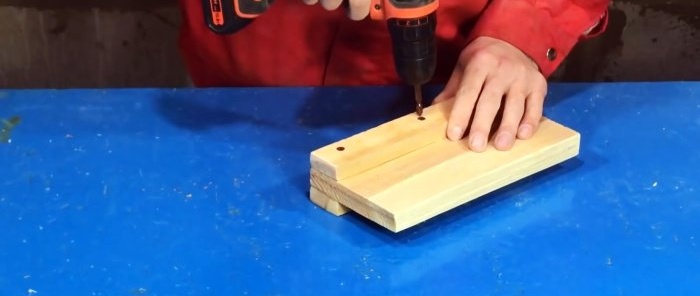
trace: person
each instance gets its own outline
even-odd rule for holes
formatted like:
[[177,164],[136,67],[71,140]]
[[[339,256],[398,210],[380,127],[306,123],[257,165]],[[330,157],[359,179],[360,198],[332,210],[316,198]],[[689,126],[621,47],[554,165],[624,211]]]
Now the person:
[[[466,139],[471,150],[478,152],[484,151],[491,140],[497,150],[509,150],[517,139],[529,139],[537,131],[547,90],[547,80],[578,42],[598,36],[606,30],[609,0],[440,0],[436,26],[438,61],[433,82],[445,85],[433,102],[453,100],[445,135],[452,140]],[[369,19],[370,0],[349,0],[347,8],[342,8],[342,0],[276,0],[267,11],[234,35],[222,36],[212,33],[205,25],[200,0],[180,0],[183,18],[179,42],[184,61],[195,86],[348,86],[401,84],[394,67],[389,33],[384,22]],[[501,119],[492,139],[488,136],[500,113]]]

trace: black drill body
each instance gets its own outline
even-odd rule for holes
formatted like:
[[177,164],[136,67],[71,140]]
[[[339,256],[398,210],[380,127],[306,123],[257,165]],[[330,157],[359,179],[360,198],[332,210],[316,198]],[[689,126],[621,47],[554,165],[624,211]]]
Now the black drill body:
[[435,36],[436,22],[435,12],[426,16],[414,19],[388,19],[388,26],[392,41],[393,52],[395,67],[400,79],[405,83],[411,85],[422,85],[427,83],[433,78],[436,67],[436,40]]

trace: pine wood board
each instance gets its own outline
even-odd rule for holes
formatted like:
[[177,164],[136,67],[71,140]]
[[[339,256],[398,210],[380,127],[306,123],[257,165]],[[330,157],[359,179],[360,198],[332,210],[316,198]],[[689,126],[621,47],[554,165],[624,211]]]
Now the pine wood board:
[[[543,118],[535,137],[525,141],[518,140],[510,151],[499,151],[491,146],[483,153],[469,151],[465,140],[457,142],[448,141],[444,135],[447,105],[436,105],[426,109],[425,120],[417,120],[415,115],[411,114],[386,123],[375,128],[321,148],[311,153],[311,165],[310,180],[312,191],[312,201],[317,204],[332,204],[330,212],[342,216],[340,208],[353,211],[396,233],[404,230],[505,186],[576,156],[579,152],[580,134],[547,118]],[[342,152],[336,147],[345,147]]]

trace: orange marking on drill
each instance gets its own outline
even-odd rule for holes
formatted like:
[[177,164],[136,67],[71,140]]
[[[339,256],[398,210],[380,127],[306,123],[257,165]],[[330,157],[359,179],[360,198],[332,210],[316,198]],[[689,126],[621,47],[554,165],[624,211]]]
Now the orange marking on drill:
[[219,26],[224,24],[224,18],[222,5],[221,0],[210,0],[210,10],[212,18],[213,24]]
[[372,0],[372,3],[370,11],[370,18],[376,20],[387,20],[392,18],[405,19],[412,19],[426,16],[437,10],[440,2],[436,0],[424,6],[412,8],[399,8],[393,5],[390,0]]

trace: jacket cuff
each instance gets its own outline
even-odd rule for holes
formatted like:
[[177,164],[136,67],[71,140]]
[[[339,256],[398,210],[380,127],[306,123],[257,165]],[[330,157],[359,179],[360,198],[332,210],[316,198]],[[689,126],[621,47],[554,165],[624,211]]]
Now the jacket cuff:
[[530,1],[516,0],[494,0],[486,9],[472,31],[467,41],[471,42],[478,37],[486,36],[504,41],[518,48],[531,58],[538,66],[543,75],[547,78],[556,70],[577,43],[581,40],[598,36],[604,32],[608,24],[607,7],[607,1],[597,1],[601,4],[595,5],[586,4],[588,8],[569,3],[556,5],[552,3],[557,1],[540,1],[541,4],[534,4]]

